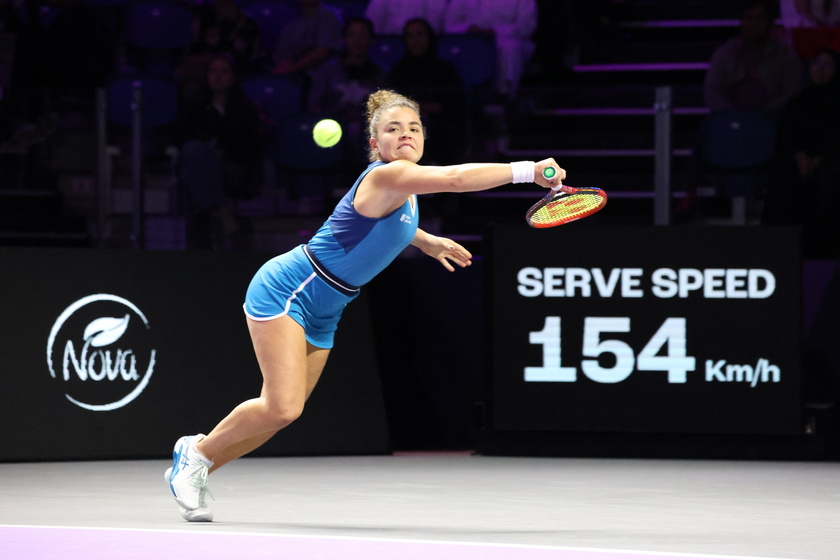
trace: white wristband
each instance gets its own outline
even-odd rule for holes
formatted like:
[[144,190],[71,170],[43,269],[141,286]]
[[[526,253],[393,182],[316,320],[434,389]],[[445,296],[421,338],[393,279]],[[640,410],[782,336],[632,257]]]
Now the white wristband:
[[510,162],[513,178],[512,183],[533,183],[535,176],[535,162],[531,161]]

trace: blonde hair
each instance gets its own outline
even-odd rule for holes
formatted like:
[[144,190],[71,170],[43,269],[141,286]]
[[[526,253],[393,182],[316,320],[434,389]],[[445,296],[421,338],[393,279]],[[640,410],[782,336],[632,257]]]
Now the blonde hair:
[[[377,90],[369,95],[366,106],[366,113],[370,138],[375,138],[377,130],[382,114],[386,111],[396,107],[406,107],[420,114],[420,108],[418,103],[412,99],[408,97],[391,90]],[[380,155],[369,148],[369,161],[374,162],[380,159]]]

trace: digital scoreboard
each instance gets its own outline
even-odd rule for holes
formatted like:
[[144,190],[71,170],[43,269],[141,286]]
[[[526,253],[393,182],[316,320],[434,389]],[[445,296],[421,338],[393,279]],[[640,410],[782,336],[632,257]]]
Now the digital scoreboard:
[[780,434],[801,432],[801,401],[800,326],[801,268],[798,231],[794,228],[726,227],[588,227],[575,224],[544,231],[504,224],[492,229],[487,267],[490,305],[489,426],[491,430],[727,434]]

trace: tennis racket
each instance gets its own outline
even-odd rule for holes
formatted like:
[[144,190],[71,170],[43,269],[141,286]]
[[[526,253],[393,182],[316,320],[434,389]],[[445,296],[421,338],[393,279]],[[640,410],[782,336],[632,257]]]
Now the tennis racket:
[[[527,212],[525,217],[528,224],[535,228],[548,228],[558,226],[590,216],[604,207],[607,201],[607,193],[601,189],[591,187],[577,188],[560,184],[556,187],[551,188],[544,198],[532,206]],[[543,177],[550,180],[558,173],[554,167],[547,167],[543,172]]]

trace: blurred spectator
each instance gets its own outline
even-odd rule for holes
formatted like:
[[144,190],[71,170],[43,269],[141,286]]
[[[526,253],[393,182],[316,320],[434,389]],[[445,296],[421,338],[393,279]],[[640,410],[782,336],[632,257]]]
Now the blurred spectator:
[[189,54],[195,56],[217,54],[223,52],[231,53],[235,58],[240,73],[264,70],[265,66],[260,52],[258,39],[259,31],[257,24],[238,8],[234,0],[216,0],[211,4],[202,4],[195,9]]
[[238,82],[232,55],[217,55],[209,64],[203,96],[198,100],[193,94],[183,99],[179,117],[180,148],[176,168],[183,212],[187,220],[187,243],[190,248],[211,249],[215,220],[220,220],[223,233],[230,236],[239,229],[231,200],[252,198],[257,194],[260,186],[263,156],[262,120],[258,108],[247,99]]
[[323,6],[321,0],[300,0],[301,16],[287,24],[280,33],[275,53],[273,72],[280,74],[298,73],[307,78],[311,91],[316,92],[324,91],[324,85],[327,75],[324,66],[327,61],[341,51],[343,47],[341,23],[335,11]]
[[834,209],[840,201],[840,53],[824,50],[809,62],[809,84],[784,107],[779,123],[776,140],[775,168],[765,202],[763,224],[798,224],[803,226],[803,246],[805,256],[811,258],[840,257],[840,223],[834,214]]
[[423,162],[442,165],[451,164],[462,160],[465,137],[464,132],[466,124],[464,101],[464,89],[456,68],[451,62],[441,59],[438,55],[437,36],[428,22],[419,18],[406,22],[403,33],[406,49],[405,53],[391,70],[389,83],[396,90],[413,98],[420,103],[423,121],[429,135],[435,141],[427,146]]
[[803,60],[810,60],[823,49],[831,49],[840,52],[840,0],[780,0],[780,5],[782,24],[785,30],[787,42]]
[[831,27],[840,25],[840,1],[836,0],[794,0],[796,10],[801,16],[819,26]]
[[202,4],[195,8],[192,30],[192,43],[209,45],[221,51],[232,51],[234,43],[246,27],[253,23],[242,10],[238,8],[234,0],[216,0],[210,3]]
[[371,60],[369,52],[375,37],[373,24],[369,19],[355,17],[348,19],[344,26],[343,36],[344,48],[339,57],[328,60],[324,65],[324,80],[319,91],[312,90],[309,108],[310,112],[328,111],[333,118],[347,118],[353,120],[364,120],[364,106],[368,95],[373,91],[383,86],[386,80],[387,72]]
[[242,25],[233,39],[231,52],[233,55],[239,68],[240,74],[264,72],[269,69],[271,65],[270,59],[259,47],[259,28],[253,20],[247,19]]
[[732,109],[757,109],[779,110],[802,86],[802,63],[793,51],[772,35],[775,10],[768,0],[750,0],[744,3],[741,18],[741,35],[725,42],[714,51],[704,83],[704,95],[707,106],[713,110]]
[[232,0],[217,0],[211,4],[202,4],[195,9],[192,27],[191,42],[178,68],[175,69],[175,77],[184,99],[195,96],[199,98],[189,102],[200,102],[206,87],[206,78],[210,62],[219,56],[225,54],[231,55],[237,68],[237,73],[241,75],[266,71],[270,64],[258,47],[258,37],[259,31],[256,23],[237,7]]
[[779,13],[782,26],[786,29],[808,27],[814,27],[817,25],[815,21],[807,15],[810,0],[779,0]]
[[324,66],[324,80],[320,91],[313,90],[310,95],[309,112],[321,113],[340,122],[347,141],[343,142],[344,154],[344,166],[355,178],[360,168],[367,166],[367,131],[365,125],[365,103],[369,94],[385,85],[387,80],[387,72],[371,60],[369,50],[375,38],[373,24],[369,19],[356,17],[348,19],[344,26],[343,37],[345,48],[340,57],[329,60]]
[[372,21],[377,33],[393,35],[402,34],[405,24],[412,19],[419,18],[427,21],[435,33],[441,33],[445,30],[443,20],[448,0],[370,0],[365,12],[366,17]]
[[515,96],[526,65],[535,52],[535,45],[532,39],[537,23],[537,7],[536,0],[450,0],[444,17],[445,32],[450,34],[463,33],[483,34],[494,37],[498,59],[497,88],[500,93],[511,97]]

